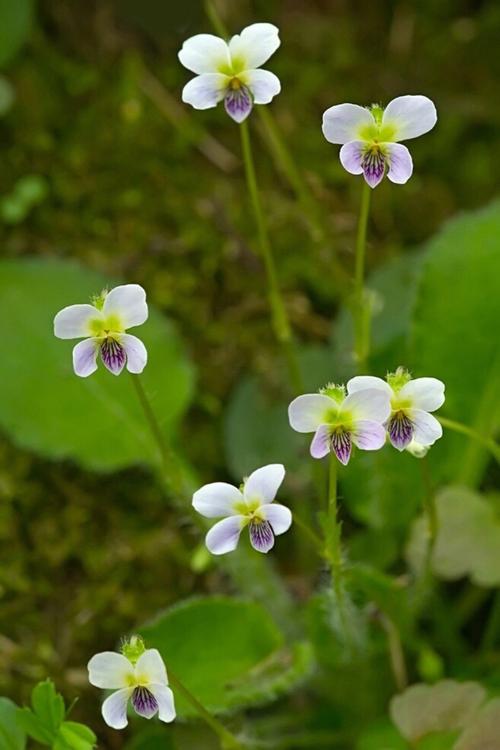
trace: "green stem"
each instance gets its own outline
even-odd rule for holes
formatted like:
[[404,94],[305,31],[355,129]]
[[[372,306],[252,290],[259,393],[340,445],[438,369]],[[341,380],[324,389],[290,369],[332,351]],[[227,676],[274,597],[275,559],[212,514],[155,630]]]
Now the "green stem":
[[450,419],[440,416],[439,420],[442,426],[458,433],[464,435],[477,442],[489,450],[497,462],[500,463],[500,445],[494,440],[476,431],[472,428]]
[[354,319],[355,341],[355,353],[358,367],[362,372],[365,368],[369,350],[369,334],[370,312],[367,304],[364,286],[367,228],[371,197],[371,189],[364,179],[363,184],[356,242],[354,285]]
[[330,452],[329,459],[328,516],[327,547],[329,551],[331,566],[332,587],[335,594],[336,601],[339,611],[339,618],[344,637],[349,638],[345,608],[342,555],[341,544],[341,526],[338,520],[337,464],[337,457]]
[[427,456],[420,459],[420,464],[424,488],[424,493],[423,500],[424,508],[428,521],[428,527],[429,541],[427,553],[427,569],[430,565],[433,551],[438,532],[438,521],[434,490],[432,483]]
[[287,313],[282,297],[274,258],[260,199],[251,146],[248,124],[245,120],[240,126],[242,148],[247,184],[256,223],[261,256],[265,266],[268,288],[268,293],[271,310],[273,328],[277,339],[283,347],[289,370],[292,386],[300,392],[304,389]]
[[228,37],[228,32],[223,22],[218,13],[214,4],[211,0],[205,0],[204,6],[206,14],[214,29],[218,35],[225,39]]
[[500,591],[497,591],[492,602],[488,619],[481,643],[481,651],[485,653],[493,649],[496,643],[499,639],[500,627]]
[[393,621],[383,613],[381,619],[382,626],[386,632],[389,650],[390,662],[396,686],[399,692],[405,690],[408,685],[408,677],[405,657],[401,639],[399,632]]
[[169,668],[168,675],[171,686],[186,699],[200,716],[210,727],[219,738],[222,750],[242,750],[243,746],[232,733],[227,730],[222,723],[212,716],[198,700],[175,675],[174,676]]

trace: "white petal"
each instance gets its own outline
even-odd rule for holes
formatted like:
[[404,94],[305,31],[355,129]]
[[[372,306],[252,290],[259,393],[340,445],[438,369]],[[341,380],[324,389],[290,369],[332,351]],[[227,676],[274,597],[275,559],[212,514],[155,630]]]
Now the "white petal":
[[357,447],[364,450],[377,450],[383,447],[386,441],[386,430],[384,426],[377,422],[369,420],[361,420],[356,423],[355,428],[352,434],[352,440]]
[[228,45],[224,40],[214,35],[208,34],[198,34],[185,41],[182,48],[178,54],[178,57],[183,66],[197,74],[212,73],[217,73],[222,70],[228,70],[230,66],[230,61]]
[[104,300],[103,311],[104,316],[117,315],[124,329],[143,324],[148,319],[148,310],[145,291],[140,285],[134,284],[129,284],[116,287],[109,292]]
[[99,345],[98,340],[94,338],[90,338],[80,342],[73,348],[73,366],[75,374],[81,377],[87,377],[97,370],[97,362],[96,362]]
[[87,667],[89,672],[89,682],[96,687],[107,689],[116,689],[123,688],[129,685],[128,678],[134,676],[134,669],[130,661],[124,655],[114,652],[107,651],[99,653],[92,657],[88,663]]
[[122,729],[126,727],[128,723],[127,716],[127,702],[132,693],[132,688],[124,688],[107,697],[102,706],[102,715],[107,725],[115,729]]
[[193,494],[192,503],[195,509],[202,515],[208,518],[235,515],[234,504],[243,502],[243,496],[239,489],[225,482],[215,482],[203,486]]
[[182,101],[190,105],[197,110],[202,110],[214,107],[224,98],[227,88],[230,79],[225,75],[218,73],[208,73],[197,76],[184,86],[182,93]]
[[399,396],[402,398],[411,398],[413,408],[430,412],[434,411],[442,406],[445,400],[444,390],[445,386],[443,382],[438,379],[429,377],[424,377],[411,380],[400,389]]
[[167,723],[171,722],[176,718],[176,713],[173,694],[171,689],[167,686],[160,684],[153,684],[148,686],[148,688],[154,696],[159,706],[159,711],[158,715],[160,720]]
[[270,464],[255,470],[248,478],[245,483],[243,493],[246,503],[254,500],[258,500],[262,503],[272,503],[280,486],[283,481],[285,474],[285,467],[281,464]]
[[364,140],[360,135],[360,131],[365,127],[374,125],[375,121],[371,112],[367,109],[358,105],[347,103],[333,106],[326,110],[323,115],[322,129],[325,137],[330,143],[337,144],[345,144],[351,141]]
[[310,453],[313,458],[320,459],[327,455],[330,451],[331,443],[331,431],[329,425],[321,424],[316,431],[310,446]]
[[433,445],[436,440],[442,437],[443,432],[442,427],[438,420],[431,414],[425,411],[417,409],[408,410],[408,417],[412,420],[414,427],[414,432],[413,439],[418,443],[425,446]]
[[102,313],[93,306],[89,304],[76,304],[64,308],[54,317],[54,335],[61,339],[83,338],[89,336],[91,332],[89,326],[89,321],[102,318]]
[[292,521],[292,514],[289,508],[277,503],[275,503],[262,505],[260,510],[264,517],[270,524],[275,535],[279,535],[285,533],[290,528]]
[[138,374],[143,371],[147,363],[147,351],[145,346],[141,340],[135,336],[128,334],[122,334],[119,338],[119,342],[124,348],[126,352],[127,358],[126,366],[128,371],[134,374]]
[[247,27],[238,35],[233,36],[229,43],[229,48],[231,59],[235,72],[238,72],[259,67],[268,60],[280,45],[279,30],[276,26],[268,23],[256,23]]
[[340,150],[339,156],[341,163],[345,170],[351,174],[358,175],[364,172],[362,164],[364,143],[361,141],[350,141],[342,146]]
[[266,70],[257,69],[245,71],[245,76],[247,84],[253,96],[254,104],[268,104],[281,90],[281,85],[277,76],[273,73]]
[[238,515],[223,519],[214,525],[207,534],[205,540],[208,550],[215,555],[221,555],[233,551],[237,547],[241,531],[245,520],[243,516]]
[[393,391],[386,381],[380,378],[372,376],[355,376],[347,382],[347,392],[349,394],[368,389],[378,389],[387,393],[390,397],[393,395]]
[[138,659],[135,666],[135,674],[139,682],[156,683],[156,684],[165,685],[168,683],[166,669],[162,657],[157,649],[147,649]]
[[342,404],[341,413],[351,413],[356,420],[370,420],[381,423],[385,422],[389,417],[391,412],[390,397],[388,393],[378,388],[367,388],[349,394]]
[[336,402],[328,396],[321,394],[304,394],[294,399],[290,404],[288,408],[289,421],[292,428],[298,432],[305,433],[315,431],[319,425],[328,422],[328,415],[333,411],[337,411],[338,408]]
[[397,184],[405,184],[411,176],[413,171],[413,163],[411,155],[408,149],[404,145],[397,143],[387,144],[389,170],[387,174],[388,179]]
[[383,125],[390,125],[396,127],[396,134],[393,140],[400,141],[417,137],[431,130],[437,122],[437,112],[434,104],[428,97],[420,95],[406,95],[394,99],[389,103],[384,112],[382,121]]

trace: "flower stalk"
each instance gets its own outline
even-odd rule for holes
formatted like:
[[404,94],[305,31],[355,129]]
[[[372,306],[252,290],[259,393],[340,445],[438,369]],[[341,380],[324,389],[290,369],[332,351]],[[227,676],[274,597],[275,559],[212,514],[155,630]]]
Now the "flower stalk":
[[339,612],[339,618],[342,631],[347,641],[349,637],[345,607],[342,553],[341,544],[341,525],[338,520],[338,508],[337,461],[335,456],[332,452],[329,457],[328,507],[327,545],[331,563],[331,573],[332,587]]
[[369,350],[370,326],[370,311],[364,285],[367,229],[371,199],[371,189],[367,182],[363,182],[357,232],[355,256],[354,295],[354,310],[355,354],[358,367],[361,371],[365,371]]

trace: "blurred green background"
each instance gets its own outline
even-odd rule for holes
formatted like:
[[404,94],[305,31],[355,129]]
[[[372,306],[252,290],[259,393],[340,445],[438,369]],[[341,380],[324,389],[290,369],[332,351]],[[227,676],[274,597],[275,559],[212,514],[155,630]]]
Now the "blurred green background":
[[[122,279],[144,285],[151,305],[170,319],[168,326],[158,315],[143,328],[160,360],[146,380],[166,429],[196,481],[233,480],[266,461],[283,460],[292,470],[283,499],[312,516],[314,487],[307,475],[307,443],[287,430],[285,406],[289,397],[282,360],[269,324],[262,265],[256,253],[254,229],[244,181],[237,127],[220,108],[198,113],[180,103],[182,86],[191,76],[176,59],[184,38],[211,28],[200,2],[23,0],[0,0],[0,280],[6,341],[2,350],[0,405],[0,693],[23,703],[36,681],[50,675],[67,698],[82,696],[73,714],[93,727],[104,746],[121,747],[128,734],[107,731],[99,715],[100,692],[87,686],[85,662],[164,608],[195,593],[234,593],[240,590],[226,569],[210,565],[200,551],[200,530],[191,523],[188,507],[173,506],[154,470],[154,450],[134,403],[134,436],[144,430],[142,450],[106,428],[106,396],[70,376],[70,346],[52,340],[51,319],[62,305],[86,301],[69,293]],[[269,106],[320,217],[315,229],[281,169],[258,111],[251,118],[258,173],[285,298],[311,389],[353,374],[350,327],[340,299],[347,294],[361,184],[342,170],[337,149],[323,140],[321,113],[336,102],[383,103],[403,93],[422,93],[434,99],[440,116],[435,130],[410,144],[416,172],[405,188],[385,182],[374,192],[369,237],[369,268],[376,295],[372,371],[379,375],[403,363],[447,381],[452,417],[473,424],[476,405],[489,387],[479,427],[493,435],[496,428],[498,369],[495,358],[499,305],[500,208],[494,204],[476,223],[451,225],[446,239],[429,246],[444,263],[419,286],[423,245],[453,216],[482,208],[498,195],[500,112],[500,7],[496,0],[397,2],[294,0],[220,0],[216,6],[232,34],[256,20],[278,25],[283,45],[266,66],[280,76],[283,93]],[[342,518],[353,556],[393,575],[405,575],[403,551],[412,521],[419,513],[423,490],[416,460],[403,455],[396,487],[366,489],[374,475],[372,465],[360,458],[340,482],[348,502]],[[413,643],[412,679],[419,679],[418,658],[439,653],[437,672],[475,676],[500,686],[500,651],[494,637],[485,663],[473,661],[493,594],[473,581],[448,584],[436,592],[441,620],[421,627],[433,644],[430,652]],[[349,747],[355,721],[379,717],[393,688],[388,670],[376,662],[346,714],[340,668],[325,657],[323,667],[337,675],[335,689],[325,676],[279,704],[280,722],[297,713],[320,728],[347,729]],[[463,483],[486,492],[498,514],[498,471],[484,453],[472,455],[464,439],[452,437],[433,464],[435,485],[453,483],[461,466]],[[273,558],[295,600],[304,603],[320,581],[314,561],[293,533],[279,540]],[[180,729],[179,747],[212,747],[204,730]],[[86,446],[75,445],[66,416],[73,403],[77,428],[86,423]],[[453,601],[464,618],[451,635],[446,630],[446,611]],[[133,401],[134,394],[125,378],[117,399]],[[109,392],[117,383],[102,372],[95,381]],[[466,243],[467,260],[452,255],[461,242]],[[55,261],[76,261],[89,271],[81,272]],[[469,294],[478,300],[478,313],[470,312]],[[380,471],[394,472],[393,454]],[[47,326],[34,331],[43,309]],[[359,670],[349,683],[358,688]],[[39,265],[17,263],[34,257]]]

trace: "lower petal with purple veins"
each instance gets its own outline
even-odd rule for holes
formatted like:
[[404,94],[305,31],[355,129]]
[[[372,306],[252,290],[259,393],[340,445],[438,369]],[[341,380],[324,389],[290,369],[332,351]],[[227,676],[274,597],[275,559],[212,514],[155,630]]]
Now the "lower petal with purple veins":
[[274,545],[274,534],[271,525],[268,521],[253,520],[249,525],[250,540],[253,547],[260,552],[267,553]]
[[392,445],[400,451],[404,450],[412,440],[414,432],[414,427],[412,422],[406,414],[402,411],[397,411],[391,418],[388,425],[388,432]]
[[107,337],[101,345],[101,359],[108,370],[112,373],[116,375],[120,374],[126,362],[126,353],[124,347],[115,339],[111,337]]
[[352,443],[350,433],[340,429],[336,429],[331,435],[331,447],[338,459],[343,465],[347,465],[350,458],[352,447]]
[[377,186],[380,183],[384,176],[386,163],[385,156],[379,148],[370,148],[365,154],[362,160],[362,166],[365,179],[369,186],[373,188]]
[[149,719],[157,713],[159,707],[156,699],[152,692],[147,688],[143,686],[138,686],[133,690],[131,701],[135,711],[139,715]]
[[247,118],[251,111],[253,106],[253,99],[250,90],[245,86],[242,85],[235,88],[230,87],[224,99],[224,104],[226,111],[231,118],[238,123],[242,122]]

